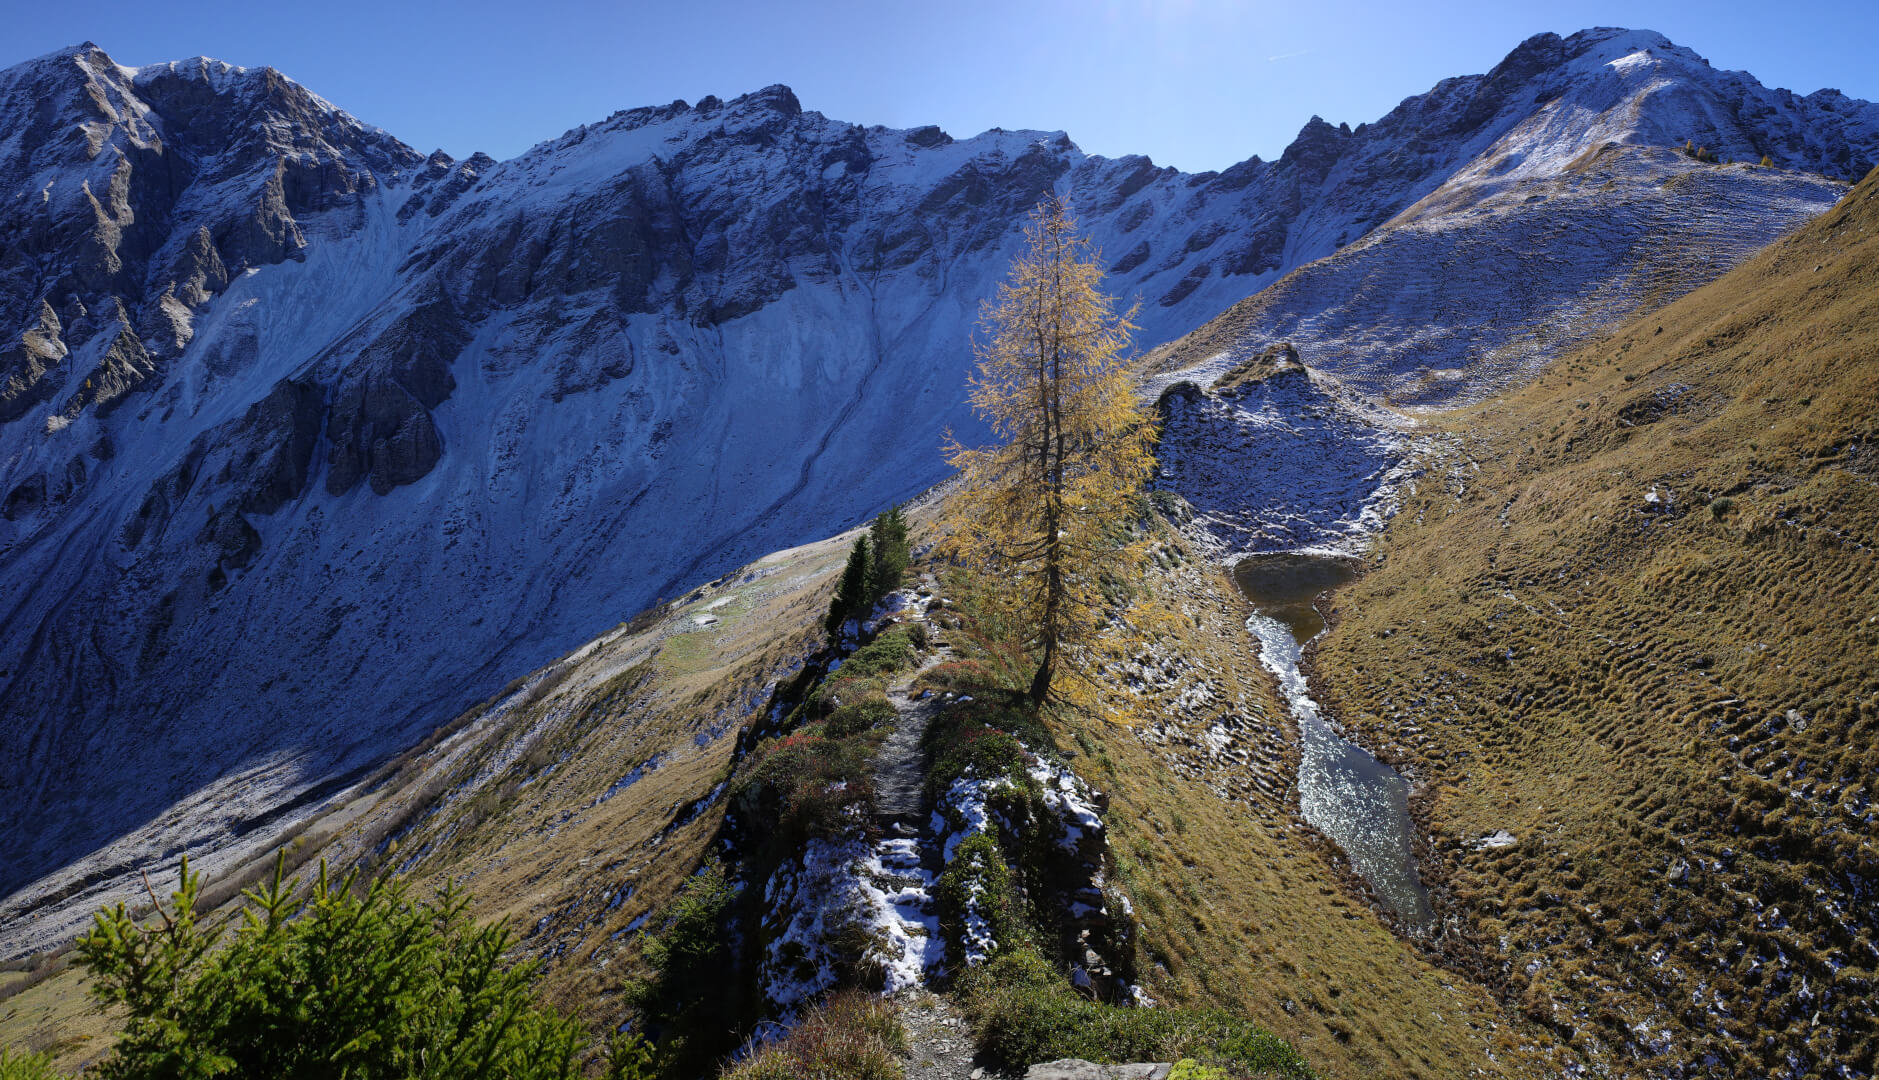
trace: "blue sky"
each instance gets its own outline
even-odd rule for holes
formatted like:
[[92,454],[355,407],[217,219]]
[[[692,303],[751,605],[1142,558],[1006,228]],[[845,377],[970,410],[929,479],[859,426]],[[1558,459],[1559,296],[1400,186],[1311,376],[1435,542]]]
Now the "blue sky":
[[1112,155],[1138,152],[1187,170],[1219,169],[1253,154],[1274,158],[1314,112],[1335,123],[1369,121],[1445,76],[1485,71],[1528,35],[1600,25],[1648,26],[1703,54],[1718,67],[1750,70],[1764,82],[1805,92],[1831,85],[1857,97],[1879,98],[1879,2],[1853,0],[1814,3],[1714,2],[1405,3],[1400,0],[1311,0],[1277,3],[1218,0],[886,0],[805,4],[748,0],[669,0],[665,3],[486,0],[421,5],[397,0],[260,3],[0,0],[0,67],[89,38],[127,65],[205,54],[238,64],[275,66],[342,107],[425,151],[440,147],[459,157],[480,149],[502,159],[618,108],[736,94],[775,82],[791,84],[804,104],[837,119],[902,126],[935,123],[962,137],[990,127],[1064,129],[1087,151]]

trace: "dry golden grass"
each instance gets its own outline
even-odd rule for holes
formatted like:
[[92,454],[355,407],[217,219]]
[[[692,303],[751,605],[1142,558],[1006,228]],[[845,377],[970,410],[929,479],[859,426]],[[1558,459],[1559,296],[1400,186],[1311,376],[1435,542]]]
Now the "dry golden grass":
[[76,969],[66,969],[0,1002],[0,1046],[52,1053],[57,1068],[70,1072],[98,1060],[108,1049],[118,1021],[89,999],[83,974]]
[[1396,936],[1357,890],[1334,851],[1296,816],[1294,732],[1243,624],[1250,611],[1222,569],[1190,560],[1177,538],[1164,533],[1138,602],[1162,608],[1158,638],[1143,658],[1168,661],[1167,672],[1143,681],[1140,711],[1158,718],[1133,729],[1089,715],[1059,716],[1063,746],[1082,750],[1072,764],[1112,798],[1108,819],[1119,878],[1142,920],[1140,973],[1152,993],[1171,1004],[1220,1007],[1257,1022],[1288,1041],[1325,1077],[1529,1076],[1559,1064],[1548,1033],[1505,1011],[1483,985],[1439,966],[1424,950]]
[[[697,590],[652,616],[636,618],[467,715],[387,768],[382,785],[310,824],[298,856],[410,873],[421,887],[453,880],[470,888],[480,920],[506,919],[521,939],[514,956],[542,960],[541,996],[605,1033],[623,1018],[622,988],[637,967],[634,927],[655,924],[656,914],[705,858],[722,816],[722,801],[707,798],[728,775],[739,728],[768,698],[768,687],[815,645],[831,582],[846,553],[846,540],[837,538],[772,555]],[[82,973],[70,970],[0,1002],[0,1044],[54,1049],[63,1067],[80,1065],[105,1051],[115,1024],[88,1004]],[[651,760],[635,782],[614,786]]]
[[[521,953],[544,961],[543,996],[598,1026],[617,1024],[627,1008],[620,994],[636,969],[636,929],[657,923],[658,913],[707,855],[723,815],[722,791],[741,725],[767,702],[769,687],[815,645],[830,583],[845,554],[845,541],[838,538],[773,555],[688,595],[643,633],[622,635],[581,657],[569,675],[513,725],[531,731],[529,746],[498,783],[436,815],[402,841],[401,850],[435,846],[414,871],[421,880],[457,880],[472,891],[480,918],[506,918],[522,937]],[[640,778],[616,787],[637,769]]]
[[[1425,859],[1478,931],[1480,971],[1530,1016],[1622,1075],[1712,1055],[1729,1076],[1785,1069],[1792,1053],[1809,1073],[1837,1064],[1872,1070],[1878,921],[1870,891],[1879,869],[1872,802],[1879,797],[1879,493],[1879,175],[1870,176],[1824,217],[1718,281],[1557,361],[1537,383],[1483,407],[1439,420],[1463,437],[1457,458],[1439,463],[1381,541],[1382,565],[1336,597],[1337,627],[1315,654],[1323,691],[1337,712],[1422,782],[1420,809],[1436,843]],[[1505,828],[1514,845],[1476,850],[1479,839]]]
[[818,1080],[900,1080],[906,1074],[901,1060],[909,1049],[908,1035],[894,1006],[869,993],[849,990],[836,995],[807,1013],[792,1031],[745,1060],[722,1070],[723,1080],[798,1080],[806,1077]]

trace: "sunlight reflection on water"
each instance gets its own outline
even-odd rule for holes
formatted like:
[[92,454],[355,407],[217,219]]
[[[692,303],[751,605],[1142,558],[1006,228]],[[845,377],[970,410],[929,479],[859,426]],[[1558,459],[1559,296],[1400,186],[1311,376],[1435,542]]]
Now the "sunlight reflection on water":
[[1323,631],[1325,623],[1315,606],[1316,597],[1355,578],[1356,566],[1350,560],[1329,556],[1287,554],[1248,557],[1235,566],[1235,581],[1256,609],[1247,626],[1259,642],[1261,663],[1276,676],[1302,735],[1299,780],[1301,811],[1308,822],[1330,837],[1348,854],[1356,870],[1403,922],[1426,928],[1435,918],[1419,875],[1411,844],[1413,824],[1407,806],[1409,785],[1403,778],[1364,749],[1340,736],[1322,715],[1299,666],[1303,644]]

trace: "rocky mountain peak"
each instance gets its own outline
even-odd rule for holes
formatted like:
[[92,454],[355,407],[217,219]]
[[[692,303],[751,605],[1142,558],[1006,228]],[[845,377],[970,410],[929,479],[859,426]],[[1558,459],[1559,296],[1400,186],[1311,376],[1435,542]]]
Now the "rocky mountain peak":
[[1529,42],[1551,37],[1558,42],[1564,56],[1573,59],[1585,58],[1602,63],[1621,57],[1643,52],[1683,60],[1689,60],[1706,67],[1708,62],[1692,50],[1676,44],[1664,34],[1653,30],[1616,27],[1595,27],[1576,32],[1562,39],[1550,34],[1538,35]]
[[1481,79],[1482,85],[1506,90],[1518,86],[1539,75],[1557,68],[1569,55],[1568,46],[1559,34],[1544,31],[1527,39],[1513,49]]
[[1333,126],[1317,115],[1313,115],[1281,156],[1279,164],[1302,170],[1309,175],[1321,179],[1343,152],[1351,134],[1349,126]]
[[190,139],[199,153],[235,152],[292,155],[311,153],[346,164],[384,171],[413,167],[423,159],[419,153],[377,128],[369,127],[273,67],[245,68],[206,57],[136,68],[135,90],[177,136]]
[[734,111],[753,111],[762,110],[775,112],[787,117],[794,117],[802,113],[803,109],[797,97],[791,88],[782,84],[773,84],[734,99],[729,106]]
[[928,125],[909,130],[904,135],[908,144],[922,148],[928,148],[950,144],[955,141],[952,136],[936,125]]
[[38,78],[73,67],[80,67],[93,74],[118,65],[96,43],[87,40],[77,44],[56,49],[16,63],[0,74],[24,78]]

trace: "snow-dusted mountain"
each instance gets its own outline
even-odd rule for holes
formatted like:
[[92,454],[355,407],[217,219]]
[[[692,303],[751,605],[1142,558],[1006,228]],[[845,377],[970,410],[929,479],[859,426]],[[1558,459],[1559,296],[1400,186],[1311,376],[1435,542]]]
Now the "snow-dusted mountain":
[[[1165,399],[1164,483],[1189,497],[1200,530],[1229,552],[1313,546],[1353,550],[1374,530],[1416,468],[1415,412],[1483,400],[1572,346],[1640,310],[1658,307],[1713,278],[1829,206],[1846,190],[1839,177],[1867,169],[1879,142],[1875,107],[1826,90],[1804,99],[1765,89],[1744,73],[1714,73],[1700,57],[1651,33],[1606,30],[1528,41],[1499,68],[1529,72],[1500,123],[1483,126],[1469,145],[1475,156],[1428,194],[1361,239],[1297,270],[1154,355],[1157,388],[1180,388]],[[1203,390],[1219,376],[1251,364],[1282,343],[1303,366],[1220,394]],[[1789,152],[1801,152],[1814,169],[1780,168]]]
[[[87,44],[0,72],[0,800],[0,919],[96,894],[151,857],[258,843],[420,732],[639,607],[763,552],[833,531],[940,478],[943,429],[973,430],[962,402],[972,320],[1014,251],[1021,217],[1046,190],[1067,194],[1110,261],[1117,291],[1140,297],[1144,344],[1171,341],[1313,259],[1500,224],[1464,261],[1521,313],[1555,307],[1630,265],[1664,217],[1697,206],[1720,227],[1691,235],[1671,288],[1688,288],[1829,202],[1879,155],[1879,108],[1826,91],[1802,99],[1708,65],[1653,33],[1603,30],[1530,39],[1487,75],[1451,79],[1354,131],[1313,119],[1281,158],[1201,175],[1084,154],[1062,133],[866,129],[803,110],[788,89],[622,112],[504,162],[422,155],[272,72],[201,60],[130,69]],[[1451,307],[1401,304],[1454,267],[1438,257],[1420,275],[1348,278],[1293,305],[1298,320],[1361,302],[1379,328],[1412,313],[1439,335]],[[1585,187],[1613,160],[1612,190],[1639,212],[1611,216],[1596,260],[1557,244],[1530,185]],[[1771,159],[1773,167],[1693,202],[1686,138],[1732,160]],[[1394,388],[1402,351],[1352,354],[1340,375]],[[1599,310],[1616,315],[1657,295],[1635,290]]]

